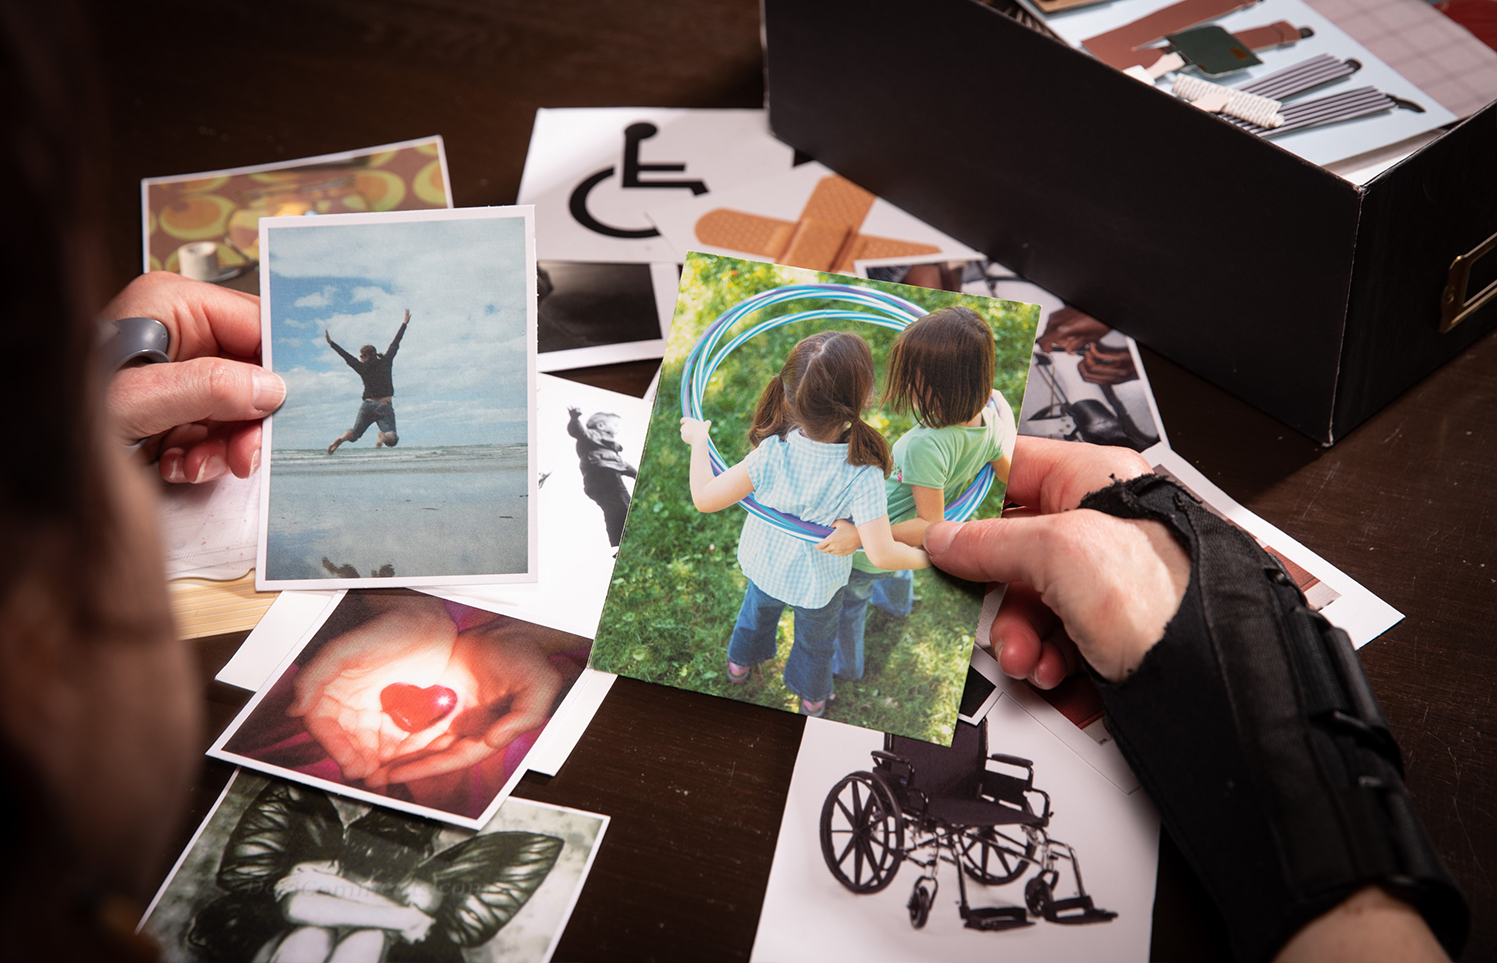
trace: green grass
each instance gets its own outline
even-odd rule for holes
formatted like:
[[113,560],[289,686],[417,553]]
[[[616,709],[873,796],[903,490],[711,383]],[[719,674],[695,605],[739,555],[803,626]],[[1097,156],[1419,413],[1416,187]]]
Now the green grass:
[[[651,425],[608,600],[593,649],[593,666],[648,681],[794,711],[799,701],[780,681],[791,644],[791,609],[780,622],[778,654],[742,686],[726,679],[726,646],[746,585],[735,555],[745,513],[736,506],[708,516],[693,509],[689,488],[689,450],[679,439],[681,364],[704,328],[734,304],[758,292],[787,284],[850,279],[735,259],[692,254],[686,265]],[[870,607],[865,637],[865,675],[858,683],[836,680],[837,700],[827,715],[839,721],[934,741],[950,741],[981,602],[981,588],[928,569],[915,573],[916,606],[909,616],[895,620]],[[715,444],[730,465],[748,452],[747,430],[758,395],[796,342],[826,326],[796,321],[743,344],[714,373],[703,401]],[[1017,409],[1022,394],[1038,311],[1034,306],[871,281],[855,282],[890,291],[931,310],[954,303],[974,308],[994,328],[998,350],[997,386]],[[856,332],[868,340],[880,373],[896,333],[867,323],[841,322],[832,327]],[[909,418],[875,411],[867,417],[892,442],[911,426]],[[749,322],[828,304],[799,301],[753,315]],[[1002,485],[995,485],[977,516],[995,516],[1002,502]]]

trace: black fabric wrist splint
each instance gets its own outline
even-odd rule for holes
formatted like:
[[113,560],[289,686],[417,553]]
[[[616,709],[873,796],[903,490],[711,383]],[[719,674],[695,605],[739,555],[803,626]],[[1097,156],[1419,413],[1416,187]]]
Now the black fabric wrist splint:
[[1161,820],[1224,915],[1237,959],[1249,963],[1270,959],[1299,928],[1368,884],[1377,884],[1416,907],[1451,957],[1459,954],[1470,921],[1464,898],[1434,851],[1405,791],[1400,753],[1347,635],[1307,608],[1303,596],[1279,563],[1241,530],[1214,515],[1173,482],[1151,475],[1115,484],[1083,498],[1080,506],[1118,517],[1155,519],[1168,526],[1193,560],[1191,578],[1180,608],[1135,672],[1118,685],[1094,676],[1120,748],[1159,809]]

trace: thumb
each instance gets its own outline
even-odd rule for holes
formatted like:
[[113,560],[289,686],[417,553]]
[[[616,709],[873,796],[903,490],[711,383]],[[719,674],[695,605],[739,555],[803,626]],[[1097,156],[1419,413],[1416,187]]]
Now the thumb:
[[949,573],[972,581],[987,582],[1027,582],[1038,586],[1044,584],[1043,569],[1049,556],[1053,530],[1050,517],[1039,516],[1028,518],[995,518],[969,522],[938,522],[927,528],[923,545],[933,565]]
[[280,377],[259,365],[213,357],[174,363],[149,365],[120,370],[111,381],[108,390],[108,406],[122,432],[130,438],[145,437],[181,425],[207,420],[230,422],[259,420],[277,409],[286,397],[286,386]]

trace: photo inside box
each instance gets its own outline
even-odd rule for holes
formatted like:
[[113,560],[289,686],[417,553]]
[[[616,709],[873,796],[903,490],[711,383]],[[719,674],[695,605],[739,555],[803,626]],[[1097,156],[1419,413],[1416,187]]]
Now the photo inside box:
[[538,263],[538,348],[541,353],[563,350],[655,340],[661,336],[650,265],[646,263],[596,263],[541,259]]
[[579,676],[588,656],[588,640],[557,630],[405,590],[351,590],[223,743],[222,751],[237,761],[287,776],[400,801],[433,814],[475,819],[487,811],[521,766],[549,717]]
[[[687,261],[647,443],[607,603],[594,648],[594,668],[795,712],[804,696],[783,680],[793,647],[794,614],[786,607],[774,632],[776,651],[739,684],[730,677],[726,650],[749,585],[737,553],[745,527],[745,512],[734,506],[708,515],[695,510],[689,481],[691,452],[681,439],[681,378],[684,362],[703,331],[727,310],[752,296],[793,285],[831,284],[870,288],[909,300],[921,313],[951,306],[969,307],[993,330],[996,354],[994,388],[1016,402],[1022,398],[1038,307],[728,258],[693,253]],[[982,588],[928,568],[914,572],[908,610],[876,593],[862,613],[863,659],[861,677],[849,658],[852,623],[838,653],[828,718],[938,742],[950,742],[981,604]],[[861,319],[855,316],[801,320],[775,327],[739,343],[711,376],[702,399],[702,417],[712,421],[711,436],[727,465],[737,465],[751,450],[748,433],[759,398],[798,341],[822,331],[855,332],[868,343],[879,381],[863,418],[892,445],[916,425],[913,415],[882,408],[877,401],[897,331]],[[849,307],[833,298],[810,298],[772,305],[734,324],[728,339],[766,320],[793,313]],[[996,482],[975,513],[980,517],[998,514],[1004,486]]]

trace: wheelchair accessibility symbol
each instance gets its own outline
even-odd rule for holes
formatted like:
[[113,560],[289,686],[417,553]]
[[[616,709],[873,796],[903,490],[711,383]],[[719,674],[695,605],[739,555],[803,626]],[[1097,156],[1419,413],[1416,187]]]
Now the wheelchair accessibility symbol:
[[[660,189],[690,189],[695,197],[709,191],[702,180],[640,179],[640,173],[683,173],[686,167],[684,163],[641,164],[639,160],[639,146],[641,142],[656,135],[659,129],[652,123],[640,122],[628,126],[624,132],[623,170],[620,186],[625,189],[641,188]],[[587,209],[587,196],[597,186],[615,174],[615,167],[608,167],[591,175],[577,185],[570,197],[569,208],[574,219],[585,228],[606,236],[629,239],[641,239],[661,236],[655,227],[635,229],[614,227],[597,220]]]

